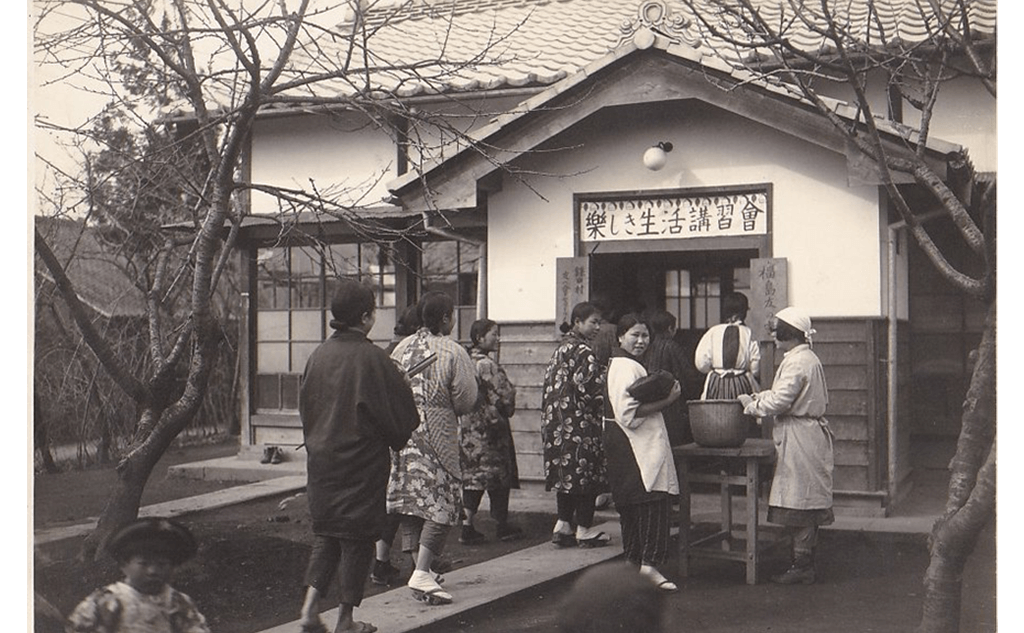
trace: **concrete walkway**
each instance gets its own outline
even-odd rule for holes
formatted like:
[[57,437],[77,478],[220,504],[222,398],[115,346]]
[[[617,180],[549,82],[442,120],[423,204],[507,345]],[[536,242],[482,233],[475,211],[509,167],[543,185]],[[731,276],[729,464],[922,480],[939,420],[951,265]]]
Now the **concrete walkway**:
[[[622,555],[618,516],[614,511],[604,510],[597,513],[596,520],[612,538],[611,546],[594,549],[561,549],[546,543],[447,573],[445,587],[454,597],[453,605],[429,606],[415,600],[408,589],[403,586],[365,599],[356,612],[357,619],[375,624],[382,633],[405,633],[452,617],[538,585],[561,578]],[[263,479],[254,483],[245,483],[204,495],[143,507],[139,516],[175,516],[303,490],[305,485],[304,463],[295,462],[269,465],[234,457],[180,466],[168,476],[200,476],[226,480]],[[871,532],[928,534],[937,516],[936,505],[932,500],[905,516],[879,518],[841,516],[827,529]],[[512,491],[511,507],[514,512],[553,514],[553,495],[535,483],[525,483],[522,489]],[[697,494],[692,497],[692,518],[695,523],[718,522],[720,498],[715,494]],[[35,543],[41,544],[82,535],[95,527],[97,521],[91,520],[77,525],[40,530],[35,533]],[[260,633],[299,633],[299,622],[295,621],[266,630]],[[745,505],[741,497],[734,500],[734,523],[739,524],[745,520]],[[337,608],[320,614],[331,631],[337,618]],[[480,512],[488,510],[486,500]]]

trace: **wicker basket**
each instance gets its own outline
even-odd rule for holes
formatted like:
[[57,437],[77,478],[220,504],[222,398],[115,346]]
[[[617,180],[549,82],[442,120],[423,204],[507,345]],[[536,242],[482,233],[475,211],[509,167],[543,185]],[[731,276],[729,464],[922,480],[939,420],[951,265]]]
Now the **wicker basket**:
[[739,400],[688,400],[689,418],[694,441],[702,446],[709,447],[737,447],[742,445],[747,437],[748,427],[748,419],[743,414],[743,407]]

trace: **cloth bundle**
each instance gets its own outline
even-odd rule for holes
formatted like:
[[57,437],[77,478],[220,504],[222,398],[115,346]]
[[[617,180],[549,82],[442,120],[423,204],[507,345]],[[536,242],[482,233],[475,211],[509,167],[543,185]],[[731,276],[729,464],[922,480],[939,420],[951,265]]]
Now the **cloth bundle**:
[[642,403],[654,402],[662,399],[668,396],[676,380],[672,374],[665,370],[658,370],[635,381],[627,390],[628,394]]

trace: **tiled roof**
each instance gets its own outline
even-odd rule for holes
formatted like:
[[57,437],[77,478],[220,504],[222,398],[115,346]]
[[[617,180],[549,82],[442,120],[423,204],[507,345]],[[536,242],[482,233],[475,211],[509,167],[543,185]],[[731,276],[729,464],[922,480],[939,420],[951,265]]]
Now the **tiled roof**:
[[[711,61],[714,51],[735,58],[730,46],[712,37],[688,7],[680,2],[609,0],[379,0],[370,3],[365,22],[370,34],[366,48],[370,65],[383,68],[371,75],[372,87],[404,97],[438,93],[549,85],[577,72],[629,40],[645,24],[639,10],[646,5],[649,16],[659,17],[665,34],[678,33],[679,43],[692,47],[695,58]],[[867,44],[920,42],[947,25],[936,13],[922,13],[920,0],[834,0],[829,2],[838,22]],[[793,43],[806,51],[822,50],[820,3],[807,1],[807,9],[794,17],[790,4],[801,0],[759,0],[761,15],[770,25],[789,24],[787,30]],[[996,29],[996,0],[967,0],[974,37],[993,37]],[[322,51],[315,59],[295,60],[309,70],[335,69],[348,52],[347,41],[322,42]],[[343,95],[368,89],[351,78],[325,88]],[[717,25],[728,25],[729,17],[713,11],[710,0],[694,0]],[[947,12],[961,0],[935,0]],[[418,64],[412,68],[390,69],[397,63]]]
[[[34,220],[37,229],[43,236],[59,261],[63,264],[71,263],[66,266],[66,273],[77,291],[82,302],[105,317],[138,317],[146,314],[146,302],[144,293],[134,286],[120,266],[119,261],[99,244],[93,229],[84,229],[80,222],[64,219],[36,216]],[[49,271],[36,255],[36,275],[52,281]]]

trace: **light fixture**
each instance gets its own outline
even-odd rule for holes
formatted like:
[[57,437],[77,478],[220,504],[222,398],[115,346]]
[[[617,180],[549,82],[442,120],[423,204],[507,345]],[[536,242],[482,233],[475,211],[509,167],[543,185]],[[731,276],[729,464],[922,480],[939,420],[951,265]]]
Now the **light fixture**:
[[673,147],[672,142],[659,142],[646,150],[643,156],[643,162],[645,167],[653,171],[657,171],[663,168],[667,162],[667,153],[672,151]]

